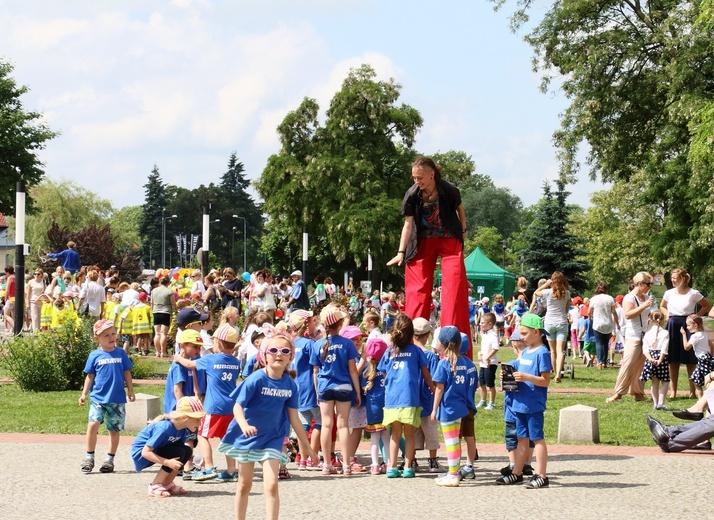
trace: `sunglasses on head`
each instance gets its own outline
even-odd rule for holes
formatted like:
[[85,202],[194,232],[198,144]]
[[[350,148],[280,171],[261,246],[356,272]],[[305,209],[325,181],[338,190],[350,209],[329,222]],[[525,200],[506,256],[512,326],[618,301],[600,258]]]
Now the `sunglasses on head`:
[[288,347],[279,348],[275,347],[270,347],[266,348],[266,354],[276,355],[280,353],[284,355],[289,355],[292,353],[292,349]]

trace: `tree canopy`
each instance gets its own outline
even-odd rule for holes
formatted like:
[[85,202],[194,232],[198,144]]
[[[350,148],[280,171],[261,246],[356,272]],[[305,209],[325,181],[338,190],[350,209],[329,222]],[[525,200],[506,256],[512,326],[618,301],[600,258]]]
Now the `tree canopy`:
[[524,261],[531,267],[528,277],[533,281],[543,278],[549,278],[555,270],[562,272],[575,291],[583,291],[588,287],[584,275],[591,268],[584,260],[585,253],[582,239],[574,235],[570,229],[571,215],[574,209],[566,204],[568,194],[563,180],[556,181],[557,189],[554,194],[548,182],[544,183],[543,197],[535,209],[535,218],[527,228],[523,230],[523,238],[525,245],[523,252]]
[[[613,182],[627,182],[642,174],[636,205],[647,204],[661,212],[661,224],[651,236],[653,261],[660,264],[675,262],[690,269],[710,286],[714,286],[714,273],[709,261],[709,247],[714,241],[713,207],[711,145],[714,140],[714,60],[714,25],[712,21],[712,2],[666,2],[563,0],[551,4],[544,16],[525,38],[534,48],[534,69],[543,74],[542,91],[557,83],[571,103],[561,116],[561,127],[553,136],[559,151],[563,177],[570,180],[579,172],[578,153],[581,144],[586,143],[588,172],[591,177]],[[533,5],[533,0],[518,0],[511,20],[513,29],[522,28]],[[506,0],[494,0],[499,8]]]
[[[0,211],[9,215],[14,215],[16,183],[20,180],[26,181],[28,188],[39,183],[44,175],[43,164],[36,153],[45,147],[45,143],[57,135],[42,120],[42,114],[24,109],[21,98],[29,89],[25,86],[18,86],[11,75],[13,68],[9,63],[0,60]],[[28,208],[33,198],[28,194]]]
[[265,201],[264,209],[275,225],[279,226],[294,245],[299,245],[302,228],[306,227],[311,236],[325,237],[328,252],[338,261],[349,259],[359,266],[366,262],[368,250],[372,252],[375,266],[383,265],[397,247],[402,219],[399,212],[402,197],[410,184],[409,165],[415,155],[412,144],[423,121],[417,110],[405,104],[397,104],[401,86],[393,81],[375,81],[376,73],[369,65],[351,70],[331,102],[323,125],[318,121],[319,107],[315,100],[306,98],[295,111],[290,112],[278,127],[282,149],[268,159],[268,163],[256,185],[258,191]]

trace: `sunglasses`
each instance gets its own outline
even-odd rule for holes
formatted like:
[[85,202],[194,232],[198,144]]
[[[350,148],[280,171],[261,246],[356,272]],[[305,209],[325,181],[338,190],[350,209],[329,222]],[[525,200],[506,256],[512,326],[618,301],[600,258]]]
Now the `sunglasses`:
[[640,282],[643,284],[649,287],[652,286],[653,283],[651,282]]
[[274,347],[270,347],[266,349],[266,354],[276,355],[280,353],[284,355],[289,355],[292,353],[292,349],[288,347],[280,348]]

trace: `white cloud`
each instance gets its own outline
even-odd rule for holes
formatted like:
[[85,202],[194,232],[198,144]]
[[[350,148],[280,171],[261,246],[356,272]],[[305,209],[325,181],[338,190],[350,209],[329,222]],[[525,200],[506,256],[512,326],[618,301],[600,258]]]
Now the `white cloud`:
[[[266,158],[280,148],[275,128],[306,96],[318,99],[323,114],[351,68],[370,63],[380,80],[393,78],[404,86],[400,100],[419,110],[426,121],[416,147],[425,152],[461,149],[474,156],[479,170],[510,182],[531,182],[524,197],[538,191],[544,177],[556,171],[549,131],[557,126],[542,117],[548,98],[524,98],[520,83],[532,94],[535,77],[527,68],[520,76],[515,65],[525,58],[499,54],[498,61],[514,66],[513,75],[490,71],[491,62],[464,55],[453,44],[453,23],[442,23],[450,9],[403,2],[311,0],[300,4],[285,0],[255,4],[202,0],[125,0],[121,2],[50,1],[0,2],[5,15],[0,20],[0,48],[12,50],[12,55],[3,57],[16,65],[15,78],[32,89],[23,101],[27,107],[44,113],[51,128],[63,132],[41,152],[49,178],[68,177],[92,189],[99,182],[117,206],[141,204],[144,182],[154,163],[159,166],[165,181],[189,188],[217,180],[234,149],[253,179],[264,168]],[[490,35],[469,31],[464,37],[485,39],[470,48],[504,48]],[[415,28],[426,19],[433,21],[429,43],[415,36]],[[454,12],[466,19],[474,4],[465,2]],[[473,21],[492,15],[490,6],[482,7]],[[438,63],[425,62],[424,51],[441,57]],[[531,52],[517,44],[528,58]],[[509,81],[507,89],[498,82]]]

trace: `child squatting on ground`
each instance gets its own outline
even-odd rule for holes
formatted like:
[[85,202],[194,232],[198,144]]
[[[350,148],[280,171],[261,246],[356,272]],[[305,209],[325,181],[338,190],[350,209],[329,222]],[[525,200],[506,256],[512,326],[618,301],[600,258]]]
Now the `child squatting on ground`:
[[194,396],[185,396],[178,400],[175,411],[159,416],[140,432],[132,445],[131,454],[137,473],[155,464],[160,464],[161,468],[148,488],[148,496],[159,498],[167,498],[173,495],[186,495],[184,488],[175,484],[174,480],[178,473],[191,458],[194,450],[186,443],[188,436],[199,428],[201,421],[206,414],[200,400]]
[[95,451],[99,426],[106,420],[106,426],[110,439],[107,458],[99,469],[101,473],[110,473],[114,471],[114,457],[119,444],[120,432],[124,430],[125,416],[125,405],[127,398],[124,388],[126,384],[129,401],[133,402],[135,398],[131,374],[132,363],[124,350],[115,347],[116,339],[116,331],[112,322],[107,320],[99,320],[93,326],[94,339],[100,347],[90,353],[84,369],[86,376],[82,393],[79,399],[79,405],[84,407],[87,397],[89,397],[89,415],[86,439],[87,454],[81,466],[82,473],[90,473],[95,465]]
[[535,314],[527,313],[522,317],[519,327],[520,335],[526,347],[522,352],[520,358],[511,363],[515,370],[513,375],[517,384],[517,391],[513,392],[512,408],[518,441],[513,468],[504,475],[496,480],[496,484],[514,484],[523,482],[523,472],[526,461],[529,440],[535,444],[536,466],[536,474],[526,483],[526,487],[532,489],[548,487],[549,481],[546,474],[547,458],[547,449],[543,434],[544,416],[547,399],[547,388],[550,383],[552,363],[549,350],[542,343],[543,320]]

